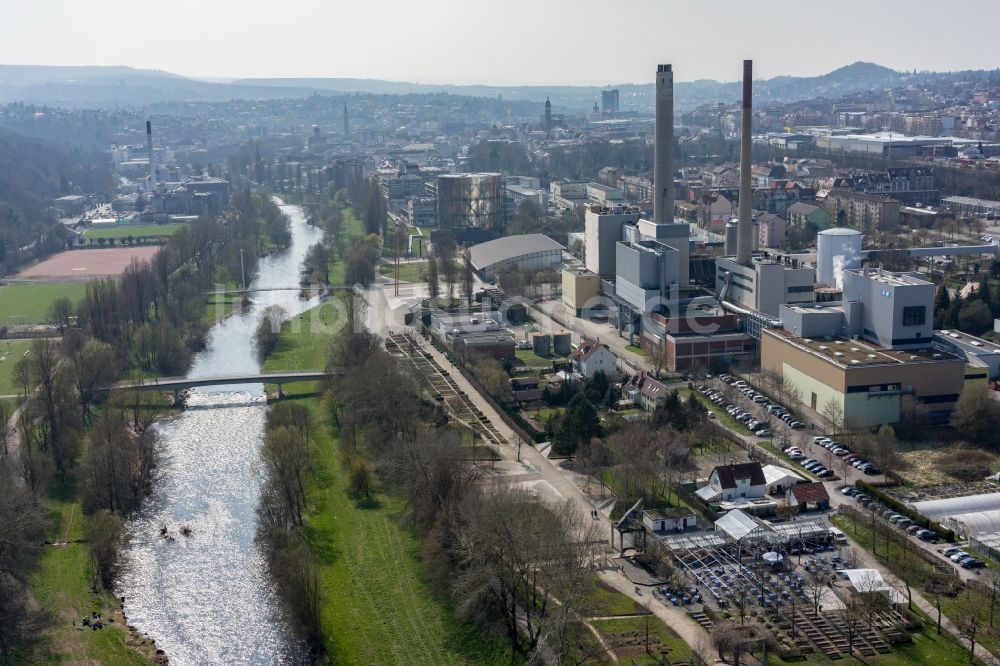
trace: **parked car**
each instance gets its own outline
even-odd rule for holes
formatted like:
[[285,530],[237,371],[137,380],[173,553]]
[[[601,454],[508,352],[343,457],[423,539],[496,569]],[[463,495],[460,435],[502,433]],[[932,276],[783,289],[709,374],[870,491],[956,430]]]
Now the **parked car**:
[[794,420],[788,425],[794,430],[801,430],[806,428],[805,424],[799,421]]
[[863,469],[864,474],[873,476],[881,473],[881,470],[874,466],[870,466]]
[[756,431],[756,436],[760,438],[768,438],[773,436],[773,432],[766,428]]
[[852,496],[857,495],[860,491],[856,488],[852,486],[847,486],[840,490],[842,495],[848,496]]
[[957,553],[961,552],[961,548],[953,546],[945,549],[941,552],[944,556],[949,557]]
[[936,534],[932,531],[927,529],[920,529],[915,532],[916,536],[922,540],[928,541],[932,541],[936,538]]

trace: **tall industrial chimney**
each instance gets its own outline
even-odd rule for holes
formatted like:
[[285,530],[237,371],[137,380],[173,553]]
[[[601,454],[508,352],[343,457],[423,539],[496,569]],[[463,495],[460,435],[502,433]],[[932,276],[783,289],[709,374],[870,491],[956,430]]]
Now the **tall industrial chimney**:
[[753,242],[752,203],[751,172],[752,165],[751,154],[752,132],[752,60],[744,60],[743,73],[742,120],[741,131],[740,180],[738,235],[737,250],[737,260],[740,264],[749,265],[751,261]]
[[673,85],[672,66],[668,64],[659,64],[657,68],[655,110],[654,182],[654,222],[658,224],[670,224],[674,223],[673,148]]
[[146,125],[148,159],[150,174],[150,192],[154,191],[156,187],[156,163],[154,158],[151,122],[147,120]]

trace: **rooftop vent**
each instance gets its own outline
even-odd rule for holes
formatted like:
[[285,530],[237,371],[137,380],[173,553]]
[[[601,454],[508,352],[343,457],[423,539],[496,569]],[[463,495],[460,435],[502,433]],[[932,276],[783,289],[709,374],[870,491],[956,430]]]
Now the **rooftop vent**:
[[851,347],[850,349],[851,351],[856,353],[862,351],[857,347]]
[[859,365],[860,363],[860,361],[856,359],[853,359],[849,362],[853,365]]
[[876,354],[869,353],[867,356],[870,359],[875,359],[877,358]]
[[909,357],[910,360],[917,360],[919,357],[916,355],[911,354]]
[[821,351],[825,351],[828,350],[828,347],[824,345],[819,345],[818,349]]
[[942,355],[939,353],[936,353],[932,355],[935,360],[938,360],[942,358]]
[[838,351],[839,352],[834,352],[834,355],[837,357],[843,357],[844,355],[843,353]]
[[978,347],[982,346],[982,343],[978,341],[971,341],[971,344]]

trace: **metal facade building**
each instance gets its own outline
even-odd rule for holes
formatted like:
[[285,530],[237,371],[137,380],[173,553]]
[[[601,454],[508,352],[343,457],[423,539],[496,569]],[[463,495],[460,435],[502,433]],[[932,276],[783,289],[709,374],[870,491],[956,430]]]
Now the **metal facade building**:
[[504,213],[505,186],[500,173],[476,173],[472,174],[445,174],[437,177],[437,221],[440,229],[478,228],[500,232],[506,223]]
[[470,259],[473,267],[484,281],[493,281],[498,272],[515,268],[522,270],[532,270],[555,269],[561,265],[564,247],[544,234],[525,234],[504,237],[476,245],[470,248]]

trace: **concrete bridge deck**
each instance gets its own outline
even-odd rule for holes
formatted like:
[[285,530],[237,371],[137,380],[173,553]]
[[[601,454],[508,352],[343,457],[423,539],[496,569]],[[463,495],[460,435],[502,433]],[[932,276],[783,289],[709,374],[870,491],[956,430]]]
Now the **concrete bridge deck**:
[[334,371],[314,370],[256,374],[209,377],[169,377],[155,378],[139,382],[125,381],[100,389],[104,391],[119,390],[167,391],[173,391],[176,397],[183,390],[206,386],[250,384],[276,384],[279,388],[279,396],[282,396],[282,385],[290,383],[308,381],[320,381],[340,373]]

